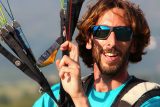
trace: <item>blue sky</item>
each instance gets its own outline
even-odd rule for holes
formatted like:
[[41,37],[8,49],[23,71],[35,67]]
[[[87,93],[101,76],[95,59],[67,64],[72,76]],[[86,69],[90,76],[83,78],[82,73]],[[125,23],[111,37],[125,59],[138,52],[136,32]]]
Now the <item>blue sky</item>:
[[[59,36],[60,32],[60,25],[59,21],[60,21],[59,15],[60,7],[60,0],[9,0],[11,5],[12,10],[16,20],[20,23],[28,41],[36,58],[37,58],[54,42],[55,38]],[[132,74],[140,75],[142,74],[147,78],[154,80],[154,76],[160,76],[160,62],[159,58],[160,48],[160,22],[159,24],[160,15],[159,8],[160,0],[131,0],[140,6],[144,12],[150,26],[152,35],[153,35],[151,41],[152,41],[149,49],[146,50],[148,50],[148,54],[147,55],[143,57],[143,61],[138,64],[130,65],[129,66],[129,72]],[[0,80],[1,82],[6,81],[14,81],[19,80],[25,78],[26,80],[26,76],[22,73],[1,55],[0,56]],[[41,69],[46,75],[48,74],[57,75],[56,69],[54,64],[51,65],[45,68]],[[82,12],[83,14],[86,9],[86,4],[90,1],[88,0],[86,0],[84,4],[82,10],[81,14]],[[80,65],[82,66],[83,75],[85,75],[88,70],[84,65]],[[58,56],[60,59],[61,54],[59,51]],[[93,0],[89,0],[91,1],[95,1]],[[8,78],[10,79],[5,79]]]

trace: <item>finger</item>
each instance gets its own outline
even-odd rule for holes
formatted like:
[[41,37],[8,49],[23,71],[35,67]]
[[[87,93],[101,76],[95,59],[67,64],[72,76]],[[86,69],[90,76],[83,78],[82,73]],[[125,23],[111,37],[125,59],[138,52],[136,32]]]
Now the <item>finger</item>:
[[58,70],[59,76],[59,77],[63,79],[64,78],[62,73],[60,73],[60,66],[59,68],[60,60],[58,58],[56,61],[56,66]]
[[64,51],[65,50],[69,50],[69,41],[66,41],[60,46],[60,50]]
[[75,75],[72,73],[75,73],[75,70],[71,68],[69,68],[65,66],[64,66],[60,68],[59,71],[59,77],[63,80],[68,78],[72,76],[70,75]]
[[59,67],[59,76],[62,77],[64,76],[64,73],[68,73],[68,74],[76,76],[80,75],[80,70],[79,66],[61,66],[63,67]]
[[73,48],[72,46],[72,52],[71,50],[69,54],[70,58],[79,63],[79,53],[78,46],[74,44]]
[[66,55],[64,55],[60,61],[59,66],[59,67],[66,66],[77,66],[77,62],[76,62]]
[[74,60],[74,61],[79,62],[79,54],[78,45],[75,44],[77,43],[73,43],[71,42],[67,41],[62,44],[60,49],[63,51],[68,50],[69,52],[69,57]]
[[73,44],[73,43],[69,41],[65,41],[60,47],[60,50],[64,51],[65,50],[69,50],[70,51],[76,47],[76,44]]

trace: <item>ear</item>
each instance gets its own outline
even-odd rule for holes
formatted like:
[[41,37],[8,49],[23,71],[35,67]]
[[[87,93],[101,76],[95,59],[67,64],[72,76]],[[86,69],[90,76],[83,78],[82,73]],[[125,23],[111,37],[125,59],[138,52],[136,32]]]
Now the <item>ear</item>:
[[86,42],[86,49],[91,49],[92,47],[92,37],[89,37]]

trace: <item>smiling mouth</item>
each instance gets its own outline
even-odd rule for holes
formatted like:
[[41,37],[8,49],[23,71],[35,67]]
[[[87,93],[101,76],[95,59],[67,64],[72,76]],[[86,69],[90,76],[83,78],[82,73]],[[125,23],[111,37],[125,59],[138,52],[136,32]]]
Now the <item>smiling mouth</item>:
[[104,55],[106,56],[113,57],[118,56],[118,53],[105,53]]
[[118,53],[119,52],[114,53],[107,52],[103,53],[104,56],[106,61],[110,63],[117,62],[118,61],[120,57]]

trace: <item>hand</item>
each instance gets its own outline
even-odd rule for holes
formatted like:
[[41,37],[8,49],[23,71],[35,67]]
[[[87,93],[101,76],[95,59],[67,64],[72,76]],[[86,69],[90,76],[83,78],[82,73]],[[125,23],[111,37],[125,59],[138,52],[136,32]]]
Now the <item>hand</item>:
[[65,91],[70,95],[72,99],[75,98],[81,97],[84,96],[84,92],[82,88],[81,77],[80,67],[79,62],[79,55],[78,46],[77,46],[74,44],[68,41],[67,41],[61,45],[60,50],[65,51],[63,50],[68,50],[69,52],[69,56],[64,55],[62,59],[56,61],[56,65],[59,71],[59,75],[62,83],[62,85]]
[[81,107],[83,105],[84,107],[88,107],[89,106],[87,97],[86,97],[82,87],[81,76],[79,61],[79,53],[78,46],[68,41],[67,41],[61,45],[60,50],[64,51],[67,50],[69,51],[69,56],[64,55],[62,59],[56,61],[56,65],[59,71],[59,75],[62,83],[62,85],[64,89],[71,97],[76,107]]

